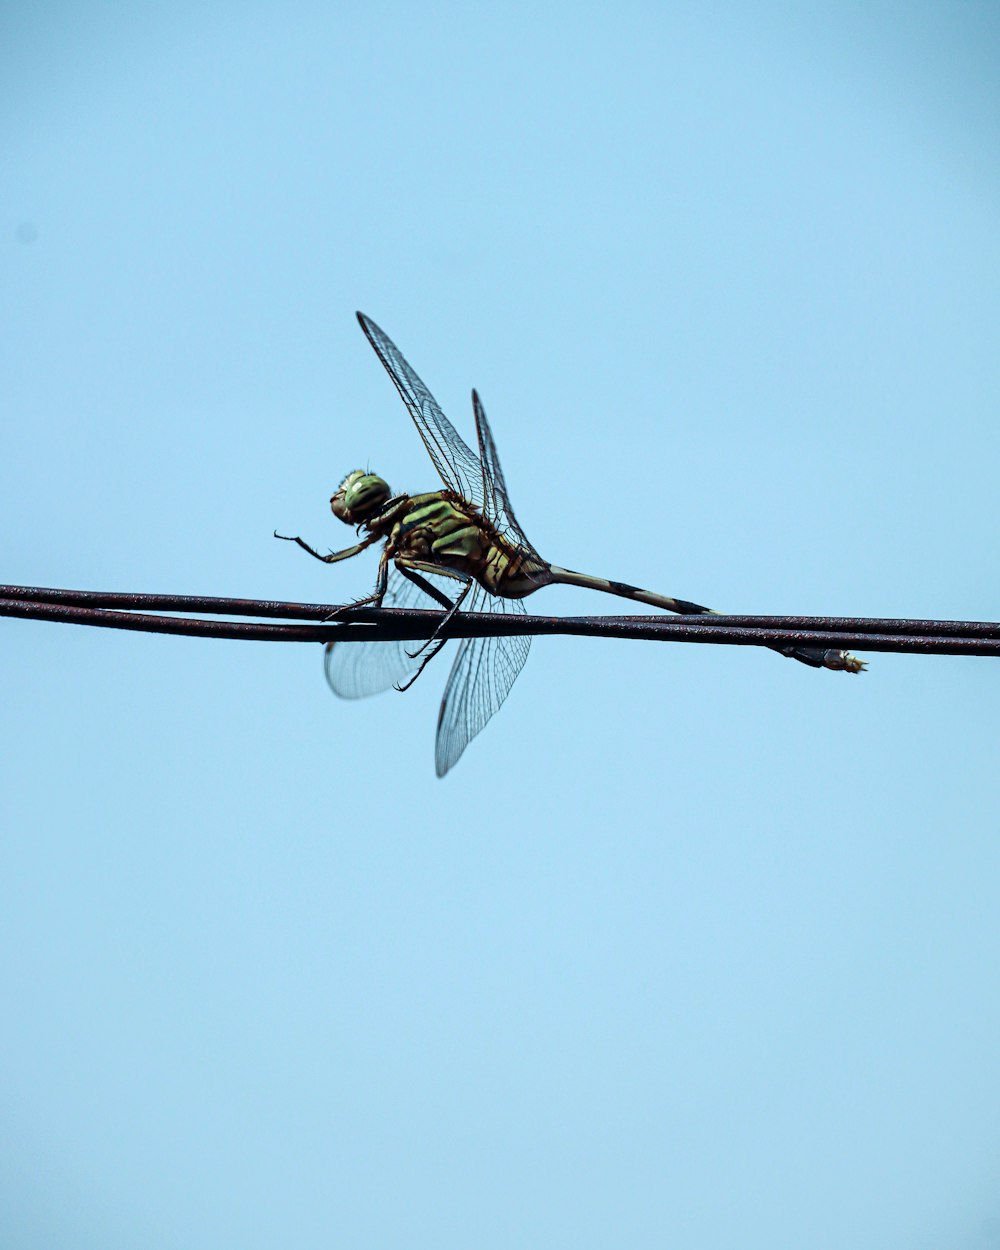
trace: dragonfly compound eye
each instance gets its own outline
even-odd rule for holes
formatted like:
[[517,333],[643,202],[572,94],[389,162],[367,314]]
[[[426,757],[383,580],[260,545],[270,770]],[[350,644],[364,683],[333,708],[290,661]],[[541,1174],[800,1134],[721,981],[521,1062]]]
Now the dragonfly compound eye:
[[338,518],[349,524],[358,524],[375,515],[392,495],[387,483],[376,475],[359,470],[355,470],[347,476],[331,500],[331,509]]

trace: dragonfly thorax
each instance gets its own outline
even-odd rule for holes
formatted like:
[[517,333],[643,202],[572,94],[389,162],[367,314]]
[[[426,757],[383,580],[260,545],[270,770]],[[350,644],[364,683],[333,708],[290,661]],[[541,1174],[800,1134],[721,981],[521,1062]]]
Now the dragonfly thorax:
[[390,487],[384,480],[376,475],[360,470],[354,470],[346,477],[330,500],[331,509],[338,518],[348,524],[356,526],[375,516],[391,497]]

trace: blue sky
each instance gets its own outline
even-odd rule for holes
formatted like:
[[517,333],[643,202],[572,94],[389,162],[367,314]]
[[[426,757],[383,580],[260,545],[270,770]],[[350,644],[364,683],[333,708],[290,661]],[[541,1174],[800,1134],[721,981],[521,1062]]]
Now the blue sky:
[[[0,722],[0,977],[5,1003],[0,1080],[0,1241],[19,1247],[636,1246],[986,1250],[1000,1243],[1000,961],[996,727],[1000,672],[989,660],[875,656],[863,678],[811,671],[762,651],[540,638],[505,707],[443,783],[433,776],[433,727],[448,664],[442,656],[407,695],[338,704],[324,684],[319,649],[148,637],[7,620]],[[0,14],[3,181],[0,218],[3,581],[51,586],[342,601],[372,585],[375,558],[327,569],[270,536],[275,528],[333,547],[346,541],[326,502],[346,470],[368,464],[401,490],[435,489],[432,466],[352,314],[361,307],[393,336],[462,431],[471,431],[470,387],[483,394],[521,523],[547,559],[730,610],[997,619],[996,471],[1000,284],[999,16],[990,5],[374,5],[7,5]],[[619,601],[554,587],[530,605],[550,612],[618,611]]]

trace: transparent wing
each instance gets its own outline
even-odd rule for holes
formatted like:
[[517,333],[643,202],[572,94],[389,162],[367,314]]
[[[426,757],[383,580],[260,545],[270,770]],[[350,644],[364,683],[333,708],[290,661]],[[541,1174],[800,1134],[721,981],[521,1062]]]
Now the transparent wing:
[[450,490],[481,507],[483,503],[483,476],[479,459],[461,438],[432,395],[389,337],[363,313],[357,312],[359,323],[396,387],[413,420],[444,485]]
[[[423,657],[411,658],[406,652],[415,650],[420,643],[410,640],[381,642],[373,641],[354,642],[348,641],[327,643],[324,650],[324,666],[327,680],[334,693],[343,698],[354,699],[380,693],[402,683],[415,674]],[[443,611],[443,607],[393,567],[390,571],[387,592],[382,606]],[[451,578],[422,574],[452,600],[461,584]]]
[[482,468],[484,499],[483,511],[504,537],[511,538],[521,546],[537,555],[537,551],[527,538],[516,519],[509,497],[494,440],[483,406],[477,391],[473,389],[472,400]]
[[[460,757],[471,740],[479,733],[502,704],[527,657],[531,640],[528,636],[514,637],[487,637],[461,640],[447,684],[439,714],[436,744],[436,772],[439,777],[444,776]],[[469,609],[523,615],[525,608],[522,600],[503,599],[491,595],[479,587]]]

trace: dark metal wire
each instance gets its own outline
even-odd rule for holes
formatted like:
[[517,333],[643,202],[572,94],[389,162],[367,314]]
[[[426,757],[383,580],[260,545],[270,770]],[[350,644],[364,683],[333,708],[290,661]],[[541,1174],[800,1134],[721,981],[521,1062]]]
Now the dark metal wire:
[[[417,640],[429,637],[441,620],[438,612],[395,609],[359,609],[333,622],[323,623],[339,605],[228,598],[87,591],[0,585],[0,615],[154,633],[265,641],[310,642],[374,640]],[[688,617],[634,616],[564,617],[460,613],[440,633],[446,638],[511,635],[570,635],[700,643],[778,647],[803,645],[878,652],[991,656],[1000,655],[1000,623],[877,618],[713,616]],[[151,614],[158,611],[321,622],[317,624],[276,625],[257,622],[223,621]]]

